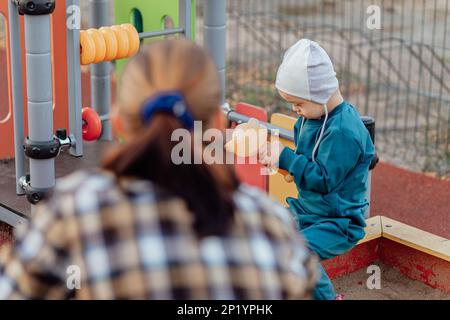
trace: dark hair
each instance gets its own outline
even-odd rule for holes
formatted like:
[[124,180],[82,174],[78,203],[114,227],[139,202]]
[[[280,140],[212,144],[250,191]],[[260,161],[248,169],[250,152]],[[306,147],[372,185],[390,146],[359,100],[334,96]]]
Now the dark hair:
[[[146,129],[141,138],[130,143],[111,156],[104,160],[103,168],[112,171],[117,177],[130,176],[148,180],[186,201],[188,208],[194,215],[194,229],[199,237],[211,235],[222,235],[227,231],[234,216],[234,206],[232,198],[233,191],[238,187],[238,181],[232,168],[227,165],[185,164],[175,165],[171,159],[171,151],[178,142],[170,141],[173,130],[182,128],[177,119],[172,116],[161,113],[155,115],[150,126]],[[191,147],[192,158],[194,154],[192,142]]]
[[[174,164],[171,158],[172,149],[180,142],[170,140],[174,130],[182,128],[182,124],[172,115],[164,113],[156,113],[150,122],[143,127],[132,139],[106,158],[103,163],[103,168],[112,171],[116,176],[121,177],[131,176],[150,181],[167,191],[185,201],[194,218],[194,229],[199,238],[211,235],[222,235],[228,231],[234,217],[234,210],[233,193],[238,188],[239,183],[231,166],[218,164],[208,165],[203,162],[199,164]],[[134,60],[136,67],[126,69],[124,73],[129,72],[127,79],[145,79],[150,85],[156,77],[145,63],[157,58],[151,55],[158,55],[157,50],[147,50]],[[198,47],[185,43],[187,52],[191,46],[198,56]],[[194,160],[194,153],[200,150],[194,150],[194,143],[191,143],[191,156]],[[172,49],[177,46],[177,41],[172,41]],[[139,71],[144,73],[138,76]],[[204,65],[198,68],[206,68]],[[126,104],[122,108],[127,108]]]

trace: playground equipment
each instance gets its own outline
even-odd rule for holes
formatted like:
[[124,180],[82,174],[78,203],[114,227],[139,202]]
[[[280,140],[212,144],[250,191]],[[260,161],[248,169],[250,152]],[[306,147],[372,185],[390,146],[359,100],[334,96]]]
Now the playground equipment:
[[[180,34],[191,39],[193,33],[193,0],[166,1],[172,6],[169,13],[172,17],[177,14],[178,27],[154,31],[148,30],[139,32],[133,24],[125,23],[115,26],[109,26],[109,2],[102,0],[91,0],[91,29],[80,31],[77,25],[69,27],[69,20],[78,21],[79,0],[58,1],[52,0],[7,0],[8,41],[10,68],[10,83],[14,124],[14,147],[16,178],[16,195],[25,195],[33,208],[55,184],[55,159],[63,149],[68,149],[71,155],[77,157],[83,156],[83,140],[111,140],[111,120],[109,114],[111,102],[111,68],[110,61],[130,57],[138,51],[142,40],[172,34]],[[219,54],[216,47],[225,48],[225,44],[219,45],[218,39],[225,39],[225,5],[220,1],[205,1],[205,17],[214,16],[205,20],[205,46],[213,49],[211,53],[216,63],[221,66],[222,86],[224,86],[224,53]],[[55,47],[54,33],[50,31],[57,28],[60,35],[65,33],[67,70],[66,90],[67,98],[66,120],[56,124],[58,129],[54,131],[54,110],[64,108],[55,103],[53,85],[60,83],[57,70],[61,65],[53,64],[56,50],[61,50],[61,46]],[[91,75],[92,108],[81,108],[81,65],[91,64]],[[23,220],[23,214],[3,204],[0,208],[0,219],[15,226]],[[23,92],[22,47],[20,29],[23,15],[25,51],[27,112],[23,112]],[[25,174],[25,162],[24,153],[29,159],[29,174]],[[165,18],[166,14],[159,16],[159,22]],[[27,125],[23,124],[26,114],[28,118]],[[147,11],[149,1],[145,1]],[[146,28],[145,22],[140,28]],[[145,4],[141,1],[140,8]]]
[[[250,118],[245,124],[245,122],[236,126],[233,132],[231,140],[225,145],[226,150],[233,153],[239,157],[243,157],[244,158],[257,156],[260,149],[265,147],[268,142],[268,129],[260,124],[258,120],[254,118]],[[278,169],[278,170],[285,178],[286,182],[291,183],[294,179],[286,170]],[[275,168],[271,168],[274,174],[277,170]]]
[[[196,6],[193,0],[181,3],[177,1],[131,0],[126,1],[118,0],[114,1],[115,18],[114,23],[118,25],[129,23],[133,24],[136,29],[141,35],[141,42],[145,43],[148,36],[153,37],[157,37],[173,35],[181,32],[184,26],[188,26],[185,31],[186,37],[193,39],[195,38],[195,26]],[[115,68],[116,75],[120,77],[125,61],[117,61]],[[215,3],[216,8],[223,10],[217,7],[220,3]]]

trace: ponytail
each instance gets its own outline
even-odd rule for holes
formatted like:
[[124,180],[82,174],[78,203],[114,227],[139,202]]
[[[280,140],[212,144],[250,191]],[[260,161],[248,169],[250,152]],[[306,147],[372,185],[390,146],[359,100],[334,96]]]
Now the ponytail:
[[[239,185],[238,181],[231,167],[227,165],[183,164],[178,165],[174,164],[171,158],[171,152],[177,142],[171,140],[172,132],[177,129],[184,128],[180,121],[173,116],[165,113],[158,113],[152,116],[152,120],[148,123],[139,137],[123,146],[116,152],[105,159],[103,163],[103,168],[113,172],[118,177],[130,176],[150,181],[174,195],[184,200],[195,218],[193,227],[199,238],[214,235],[220,236],[227,232],[234,218],[234,206],[232,195]],[[191,142],[191,157],[194,157],[194,144]]]

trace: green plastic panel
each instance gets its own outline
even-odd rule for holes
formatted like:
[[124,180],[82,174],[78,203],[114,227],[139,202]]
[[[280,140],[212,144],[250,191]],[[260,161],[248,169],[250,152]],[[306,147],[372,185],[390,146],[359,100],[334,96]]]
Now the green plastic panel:
[[[179,22],[179,14],[178,10],[179,2],[178,0],[114,0],[115,14],[115,24],[130,23],[134,24],[138,32],[150,32],[164,29],[163,18],[169,15],[172,19],[176,28]],[[192,4],[192,31],[193,39],[195,39],[195,35],[196,21],[195,23],[196,11],[195,0],[191,0]],[[127,60],[124,59],[116,61],[116,71],[117,79],[120,79],[120,75]],[[158,36],[158,38],[146,39],[143,41],[146,43],[163,38]]]

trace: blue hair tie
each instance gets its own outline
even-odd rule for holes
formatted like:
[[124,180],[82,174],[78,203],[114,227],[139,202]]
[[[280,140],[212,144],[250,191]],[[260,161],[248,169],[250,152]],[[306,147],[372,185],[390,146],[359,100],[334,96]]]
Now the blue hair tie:
[[184,99],[182,94],[177,91],[169,91],[154,95],[146,101],[142,109],[142,118],[145,124],[146,123],[150,122],[155,113],[164,112],[170,114],[174,116],[182,123],[184,127],[191,131],[194,127],[194,119],[187,106]]

